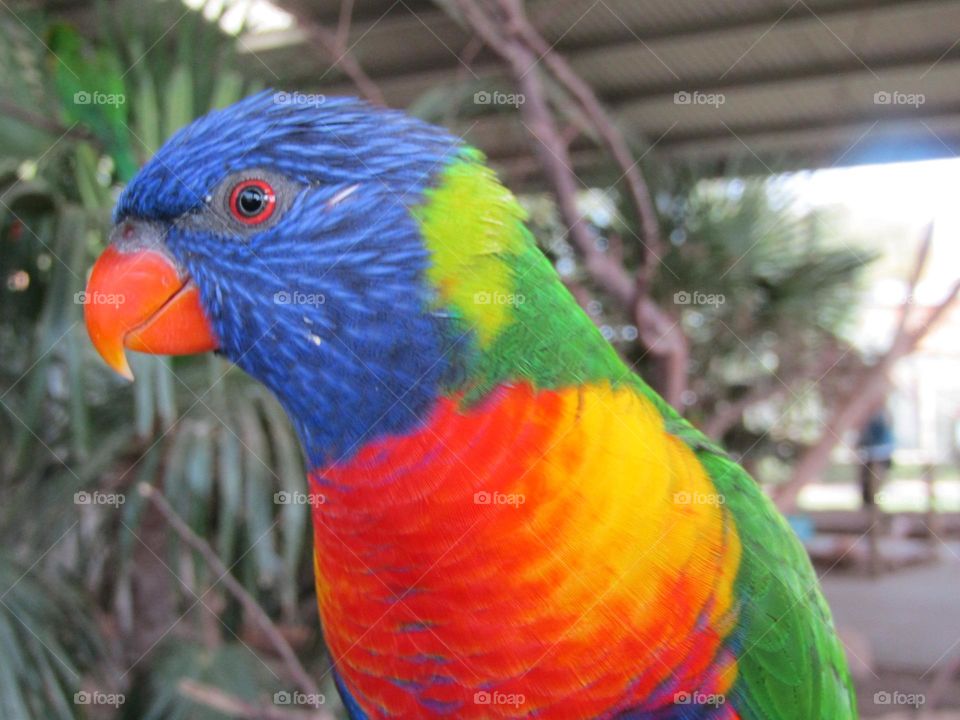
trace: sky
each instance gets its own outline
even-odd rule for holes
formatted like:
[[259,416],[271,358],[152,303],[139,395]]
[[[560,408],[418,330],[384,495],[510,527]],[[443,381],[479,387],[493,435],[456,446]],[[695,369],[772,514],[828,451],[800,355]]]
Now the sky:
[[185,6],[195,10],[202,8],[206,17],[213,18],[222,15],[220,21],[221,28],[226,32],[233,34],[239,33],[245,20],[250,29],[256,32],[265,32],[290,29],[294,23],[294,17],[267,0],[181,0]]
[[824,205],[841,201],[855,212],[877,218],[922,222],[934,217],[938,223],[955,227],[960,217],[960,159],[949,159],[836,168],[796,174],[795,179],[800,196],[813,205]]
[[[908,233],[902,249],[912,260],[923,226],[934,221],[933,249],[917,298],[924,302],[935,302],[960,275],[960,159],[950,159],[838,168],[797,173],[786,180],[786,186],[794,192],[800,206],[811,208],[841,205],[846,209],[851,223],[865,227],[905,227]],[[900,248],[887,246],[879,249],[896,253]]]

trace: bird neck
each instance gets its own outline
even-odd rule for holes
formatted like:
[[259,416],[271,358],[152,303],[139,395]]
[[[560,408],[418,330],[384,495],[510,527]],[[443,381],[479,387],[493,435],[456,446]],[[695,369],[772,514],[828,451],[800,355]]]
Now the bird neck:
[[[349,315],[355,303],[339,301],[333,289],[315,322],[335,322],[336,330],[317,348],[307,345],[295,364],[272,364],[273,386],[297,428],[313,468],[348,458],[382,437],[400,436],[420,428],[443,397],[463,397],[467,403],[479,402],[501,385],[526,382],[543,389],[571,387],[592,380],[618,380],[630,375],[617,355],[560,281],[552,265],[536,245],[524,222],[526,214],[511,193],[501,185],[476,151],[465,150],[442,169],[416,206],[392,208],[378,235],[402,233],[389,245],[404,264],[365,283],[374,283],[383,302],[376,312]],[[418,249],[396,253],[396,247],[414,247]],[[408,276],[415,263],[418,275],[412,280]]]

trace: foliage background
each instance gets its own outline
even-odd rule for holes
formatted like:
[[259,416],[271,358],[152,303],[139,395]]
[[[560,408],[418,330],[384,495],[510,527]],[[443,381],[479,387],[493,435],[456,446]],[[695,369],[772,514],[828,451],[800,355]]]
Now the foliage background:
[[[89,37],[26,8],[0,22],[0,279],[0,611],[0,716],[7,718],[223,718],[179,693],[181,679],[190,678],[251,702],[269,702],[273,693],[295,688],[287,670],[210,566],[175,535],[138,490],[141,482],[157,487],[265,609],[321,684],[331,710],[338,713],[315,613],[306,505],[275,503],[274,493],[304,489],[302,462],[295,438],[278,405],[264,390],[217,357],[132,359],[137,382],[131,386],[107,372],[87,341],[82,319],[85,276],[109,232],[110,209],[121,186],[172,132],[211,108],[222,107],[260,87],[237,71],[235,40],[199,13],[169,0],[147,3],[126,2],[119,14],[103,12],[98,36]],[[690,342],[691,366],[684,410],[697,421],[709,425],[768,479],[775,480],[815,430],[814,418],[830,400],[830,388],[815,383],[826,367],[850,355],[841,335],[854,307],[859,273],[870,258],[859,250],[829,243],[831,218],[799,213],[782,187],[759,179],[702,180],[693,169],[660,167],[653,153],[647,163],[669,249],[652,293],[675,314]],[[655,370],[641,350],[627,312],[586,276],[548,195],[524,196],[536,234],[573,291],[621,352],[656,383]],[[583,193],[579,200],[608,251],[632,269],[638,261],[620,189],[613,187]],[[432,121],[452,122],[472,110],[462,92],[424,97],[411,110]],[[76,693],[96,690],[124,694],[118,709],[79,703]],[[125,98],[115,105],[77,103],[80,94],[99,92]],[[766,411],[752,418],[737,409],[744,399],[766,399]],[[83,503],[94,491],[116,497],[117,505]],[[703,304],[683,301],[696,293],[725,300]],[[733,266],[718,278],[710,268]],[[799,391],[782,393],[782,379]]]

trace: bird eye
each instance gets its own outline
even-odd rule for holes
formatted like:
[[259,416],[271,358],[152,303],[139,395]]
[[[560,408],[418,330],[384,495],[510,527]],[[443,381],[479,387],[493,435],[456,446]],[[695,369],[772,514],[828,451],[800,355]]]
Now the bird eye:
[[247,225],[255,225],[263,223],[271,217],[276,208],[277,200],[275,191],[268,182],[258,179],[247,179],[235,185],[230,194],[229,205],[230,210],[235,219]]

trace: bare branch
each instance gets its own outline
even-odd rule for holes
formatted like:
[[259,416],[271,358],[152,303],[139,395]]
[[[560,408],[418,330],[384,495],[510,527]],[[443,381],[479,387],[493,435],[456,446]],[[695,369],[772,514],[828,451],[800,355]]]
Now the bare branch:
[[912,321],[910,309],[912,296],[928,257],[932,228],[928,227],[925,231],[909,283],[911,291],[906,300],[895,335],[887,352],[858,378],[851,389],[847,401],[841,404],[838,411],[827,421],[824,432],[816,443],[806,450],[795,465],[791,479],[776,490],[774,496],[778,507],[785,512],[794,509],[801,488],[819,474],[829,461],[830,455],[845,433],[864,424],[872,411],[889,390],[891,369],[900,359],[912,353],[924,338],[960,296],[960,281],[953,285],[943,300],[919,321]]
[[323,26],[315,23],[305,23],[302,27],[324,48],[334,65],[340,68],[350,79],[365,98],[376,105],[386,106],[386,101],[379,87],[366,73],[360,64],[346,46],[340,44],[336,34]]
[[952,658],[946,660],[937,672],[932,681],[927,692],[927,705],[930,710],[946,704],[944,701],[948,695],[954,680],[960,673],[960,655],[957,655]]
[[[617,130],[607,118],[592,92],[545,42],[524,16],[519,3],[512,0],[491,0],[485,9],[478,0],[455,0],[458,9],[481,38],[506,61],[525,99],[520,108],[521,118],[534,139],[534,149],[554,190],[560,212],[590,276],[628,310],[635,319],[639,337],[648,353],[659,359],[663,368],[661,390],[668,403],[677,405],[685,388],[689,360],[687,340],[677,320],[658,306],[648,295],[649,282],[659,257],[652,249],[659,246],[659,230],[649,193],[626,144]],[[644,259],[636,276],[631,275],[615,256],[600,249],[597,235],[578,212],[576,201],[579,181],[573,169],[565,134],[559,128],[549,106],[537,65],[541,58],[583,107],[587,117],[621,166],[634,198],[647,240]]]
[[178,691],[187,698],[231,717],[253,720],[334,720],[334,715],[324,710],[309,711],[263,704],[254,704],[226,693],[218,688],[183,678],[178,685]]
[[0,114],[55,135],[59,135],[89,142],[102,151],[104,149],[102,140],[85,128],[77,124],[70,126],[65,126],[50,115],[39,113],[25,108],[11,101],[0,98]]
[[906,302],[903,303],[898,324],[894,334],[894,338],[900,338],[904,334],[918,283],[928,259],[931,246],[934,226],[932,222],[926,226],[908,283],[906,295]]
[[739,398],[721,407],[706,420],[700,424],[700,428],[705,434],[714,439],[720,440],[724,434],[739,422],[744,413],[753,406],[763,401],[772,399],[787,392],[788,388],[780,383],[769,382],[754,387]]
[[320,694],[318,687],[302,665],[288,642],[259,604],[234,577],[210,545],[190,528],[172,507],[160,491],[147,483],[140,483],[139,492],[152,503],[179,537],[199,554],[232,595],[236,598],[247,614],[261,629],[285,664],[290,675],[304,692],[310,694]]
[[559,83],[577,99],[595,131],[620,168],[628,187],[642,228],[644,248],[641,270],[649,280],[662,254],[659,224],[651,195],[631,151],[622,134],[605,112],[592,88],[572,68],[563,56],[556,52],[518,8],[511,18],[539,58],[551,71]]
[[349,34],[353,4],[352,0],[342,0],[338,21],[337,28],[332,30],[314,21],[310,9],[310,4],[305,2],[285,2],[284,9],[293,14],[296,19],[298,27],[304,31],[315,45],[319,45],[329,58],[332,65],[340,68],[356,87],[360,94],[372,103],[381,106],[387,106],[386,101],[377,83],[370,78],[352,52],[349,43]]
[[335,39],[337,47],[346,48],[348,42],[350,29],[352,24],[353,0],[342,0],[338,20],[338,25],[336,30]]
[[916,347],[932,328],[951,307],[953,303],[960,294],[960,281],[957,281],[948,292],[946,298],[929,312],[923,320],[919,321],[913,329],[906,331],[906,339],[905,343],[908,349],[911,350]]

